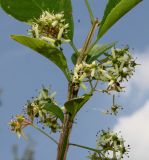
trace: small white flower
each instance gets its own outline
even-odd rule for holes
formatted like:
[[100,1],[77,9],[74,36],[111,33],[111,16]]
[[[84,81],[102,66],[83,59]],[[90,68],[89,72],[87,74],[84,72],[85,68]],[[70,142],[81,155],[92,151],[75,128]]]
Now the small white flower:
[[62,35],[64,31],[64,30],[63,26],[59,31],[57,38],[59,41],[62,37]]
[[54,23],[53,21],[51,25],[53,26],[51,27],[56,27],[56,26],[58,23],[58,21],[54,21]]
[[91,77],[94,77],[96,69],[95,68],[91,70]]
[[115,83],[113,82],[115,81],[111,80],[108,85],[109,86],[111,86]]
[[41,39],[45,40],[46,41],[51,43],[51,45],[55,46],[55,42],[57,41],[49,37],[44,37],[44,35]]
[[35,20],[31,25],[31,30],[29,30],[29,31],[33,37],[38,38],[40,38],[49,42],[54,46],[58,46],[62,44],[63,43],[67,43],[71,41],[68,39],[68,35],[69,29],[68,31],[69,25],[70,24],[65,23],[64,14],[63,12],[57,13],[58,14],[51,13],[47,11],[44,11],[41,16],[37,19],[33,19]]

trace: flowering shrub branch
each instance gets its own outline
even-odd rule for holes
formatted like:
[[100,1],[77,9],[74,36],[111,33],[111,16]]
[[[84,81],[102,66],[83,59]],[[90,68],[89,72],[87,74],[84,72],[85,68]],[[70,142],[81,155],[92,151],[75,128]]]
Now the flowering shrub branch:
[[[18,0],[10,2],[6,0],[0,0],[1,7],[9,14],[19,20],[27,23],[31,27],[28,31],[29,36],[16,35],[12,35],[11,38],[20,43],[34,50],[48,59],[61,69],[68,81],[68,97],[63,106],[59,106],[57,102],[55,101],[54,96],[47,88],[43,87],[40,91],[38,96],[27,102],[24,108],[24,113],[15,116],[9,123],[11,130],[19,136],[27,137],[24,134],[23,129],[28,126],[32,126],[46,136],[56,144],[57,144],[57,160],[66,160],[70,145],[86,149],[93,152],[87,157],[92,160],[121,160],[128,152],[130,146],[126,147],[124,139],[117,134],[109,130],[107,131],[102,131],[97,137],[97,147],[96,149],[78,144],[70,143],[70,137],[75,117],[80,110],[91,98],[95,92],[100,92],[109,94],[113,94],[117,92],[122,92],[124,89],[123,82],[128,81],[133,74],[137,65],[137,64],[128,47],[120,48],[122,49],[116,48],[116,43],[99,45],[98,42],[105,33],[124,15],[139,3],[142,1],[140,0],[133,0],[129,1],[125,0],[109,0],[105,9],[103,18],[101,20],[95,19],[88,0],[84,0],[90,16],[91,26],[90,30],[81,49],[78,49],[73,42],[73,37],[74,27],[72,13],[72,7],[71,0],[62,1],[62,0],[55,1],[51,0],[46,1],[46,0],[39,1],[38,4],[34,1],[26,0],[22,7]],[[61,45],[64,43],[69,44],[75,52],[72,56],[72,63],[75,65],[71,72],[67,64],[67,59],[64,54]],[[119,109],[123,108],[115,103],[115,95],[113,95],[113,100],[112,107],[105,112],[113,115],[117,115]],[[43,130],[46,126],[53,133],[60,133],[59,140],[56,140]],[[85,94],[78,96],[81,86],[84,90]],[[103,89],[99,87],[100,82],[105,84]],[[42,126],[42,128],[38,127],[39,122]],[[23,8],[24,10],[20,12],[19,8]],[[38,123],[34,122],[37,118]],[[87,90],[89,86],[91,90]]]

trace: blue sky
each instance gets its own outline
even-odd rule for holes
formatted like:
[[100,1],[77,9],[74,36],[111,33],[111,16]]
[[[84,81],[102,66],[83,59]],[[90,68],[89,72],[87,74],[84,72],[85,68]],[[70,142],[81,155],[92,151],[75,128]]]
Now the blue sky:
[[[111,97],[106,95],[96,94],[92,100],[88,102],[85,108],[78,114],[77,119],[72,132],[71,141],[77,143],[90,146],[95,148],[95,136],[98,130],[110,127],[117,131],[122,130],[122,134],[132,147],[132,151],[130,153],[130,160],[145,160],[149,159],[149,155],[147,154],[147,148],[149,148],[149,129],[148,125],[149,117],[149,84],[148,86],[149,78],[148,70],[149,66],[149,16],[148,12],[149,6],[149,1],[145,0],[142,3],[124,17],[102,38],[100,43],[105,43],[115,41],[119,41],[118,47],[121,47],[128,43],[133,53],[138,58],[138,62],[141,63],[136,72],[135,75],[126,86],[128,87],[128,92],[124,93],[118,98],[118,102],[126,108],[120,113],[118,117],[104,116],[101,114],[102,108],[107,108],[111,103]],[[21,112],[22,108],[26,101],[37,94],[37,90],[41,88],[42,85],[47,86],[52,86],[52,90],[57,92],[56,100],[62,105],[66,101],[67,83],[60,70],[47,60],[29,49],[13,41],[9,37],[10,34],[27,34],[28,26],[23,23],[17,21],[7,15],[0,9],[0,18],[1,22],[0,27],[0,88],[4,89],[1,98],[3,104],[0,110],[1,115],[0,118],[0,160],[13,160],[11,150],[12,144],[19,144],[20,154],[22,153],[27,144],[23,139],[17,140],[19,139],[15,135],[11,133],[8,127],[8,123],[11,118],[11,116]],[[82,0],[80,1],[73,1],[75,28],[75,35],[74,40],[79,49],[80,48],[89,29],[89,19],[87,11]],[[56,146],[45,137],[33,129],[30,128],[25,130],[26,134],[30,135],[35,142],[35,160],[46,159],[55,160]],[[68,160],[85,160],[88,153],[86,150],[71,147],[68,157]],[[91,2],[94,12],[97,17],[102,17],[106,0],[92,0]],[[70,47],[65,47],[64,52],[69,59],[73,51]],[[80,23],[78,23],[78,19],[80,19]],[[70,67],[72,67],[69,60]]]

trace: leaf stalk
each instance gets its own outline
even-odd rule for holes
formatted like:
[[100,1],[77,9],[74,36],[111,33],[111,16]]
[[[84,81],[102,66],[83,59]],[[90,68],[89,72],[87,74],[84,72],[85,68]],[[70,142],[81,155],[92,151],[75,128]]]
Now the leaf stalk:
[[88,0],[85,0],[85,3],[87,7],[90,17],[91,23],[93,24],[95,19],[91,8],[89,3]]
[[43,134],[51,140],[56,144],[58,145],[58,142],[52,137],[41,129],[36,125],[35,124],[31,124],[31,126]]

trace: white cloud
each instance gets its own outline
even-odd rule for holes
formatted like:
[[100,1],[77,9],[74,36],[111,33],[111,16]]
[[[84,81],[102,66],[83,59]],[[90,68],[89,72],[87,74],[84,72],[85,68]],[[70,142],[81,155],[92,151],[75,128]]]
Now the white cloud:
[[[131,145],[130,156],[129,160],[149,160],[149,155],[148,150],[149,152],[149,99],[142,108],[141,106],[140,109],[134,113],[130,116],[120,118],[117,123],[113,130],[119,132],[117,131],[122,131],[121,135],[122,134],[127,143]],[[127,159],[126,157],[125,159]]]

